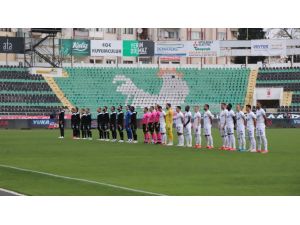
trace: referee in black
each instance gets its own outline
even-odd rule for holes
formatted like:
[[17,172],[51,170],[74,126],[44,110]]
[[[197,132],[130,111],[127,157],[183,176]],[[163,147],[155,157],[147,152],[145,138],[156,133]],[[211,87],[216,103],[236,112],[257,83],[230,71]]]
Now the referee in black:
[[60,132],[60,137],[58,138],[63,139],[64,137],[64,133],[65,117],[65,110],[62,108],[61,107],[58,115],[58,119]]

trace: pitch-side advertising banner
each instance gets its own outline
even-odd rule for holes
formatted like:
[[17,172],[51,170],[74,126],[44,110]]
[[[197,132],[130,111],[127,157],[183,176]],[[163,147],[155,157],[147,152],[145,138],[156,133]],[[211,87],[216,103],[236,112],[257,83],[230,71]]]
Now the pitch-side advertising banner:
[[172,41],[174,42],[169,41],[169,42],[160,41],[155,43],[155,55],[158,56],[181,56],[185,57],[187,48],[186,50],[185,42],[180,42]]
[[251,55],[254,56],[286,56],[286,41],[284,40],[273,40],[267,39],[269,40],[251,40]]
[[117,41],[119,40],[114,41],[102,40],[91,40],[91,56],[122,56],[122,41]]
[[220,46],[219,41],[200,40],[198,41],[186,41],[185,44],[187,51],[187,57],[216,57],[220,55]]

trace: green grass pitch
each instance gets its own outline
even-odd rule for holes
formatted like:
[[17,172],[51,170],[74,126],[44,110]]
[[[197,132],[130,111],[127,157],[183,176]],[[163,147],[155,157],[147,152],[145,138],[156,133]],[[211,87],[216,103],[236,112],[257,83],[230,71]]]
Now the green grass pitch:
[[[58,130],[0,130],[0,187],[28,195],[152,195],[148,192],[165,195],[300,195],[300,129],[267,129],[270,153],[268,154],[229,152],[214,150],[183,148],[141,144],[142,136],[139,131],[139,144],[124,144],[82,140],[74,140],[70,138],[71,130],[66,130],[66,138],[62,140],[58,139]],[[220,147],[220,138],[218,132],[213,130],[215,147]],[[93,129],[93,136],[97,137],[97,132]],[[28,169],[25,171],[15,168]],[[17,168],[7,167],[12,166]]]

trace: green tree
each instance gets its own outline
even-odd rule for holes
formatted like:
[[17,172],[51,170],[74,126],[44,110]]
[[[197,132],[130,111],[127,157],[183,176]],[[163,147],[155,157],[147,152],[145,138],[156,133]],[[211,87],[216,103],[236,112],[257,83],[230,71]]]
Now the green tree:
[[[265,39],[265,32],[263,28],[239,28],[238,30],[238,34],[237,39],[240,40],[246,40],[261,39]],[[265,57],[263,56],[251,56],[249,57],[248,58],[248,63],[251,64],[255,64],[259,61],[264,61]],[[239,64],[245,64],[246,62],[246,57],[240,56],[234,58],[234,63]]]

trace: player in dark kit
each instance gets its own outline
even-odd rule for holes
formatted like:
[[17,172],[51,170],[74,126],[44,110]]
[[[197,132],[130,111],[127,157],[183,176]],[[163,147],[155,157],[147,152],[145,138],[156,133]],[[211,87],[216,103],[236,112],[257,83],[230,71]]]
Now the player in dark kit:
[[102,130],[103,128],[104,137],[105,141],[109,141],[110,140],[109,125],[109,112],[107,112],[107,106],[104,106],[103,111],[104,115],[103,116],[103,121]]
[[78,107],[76,107],[75,123],[76,137],[78,139],[80,139],[80,113]]
[[81,125],[80,123],[81,129],[82,139],[86,139],[87,137],[87,116],[85,110],[86,109],[81,109]]
[[60,136],[59,138],[63,139],[64,137],[64,132],[65,118],[64,119],[65,115],[65,110],[62,108],[61,108],[58,115],[58,119],[60,132]]
[[110,125],[110,129],[112,133],[112,142],[116,142],[117,140],[117,113],[115,111],[115,106],[113,106],[111,107],[110,122],[109,120]]
[[72,108],[71,111],[72,112],[71,119],[71,127],[73,131],[73,139],[76,139],[77,138],[76,127],[76,112],[75,108]]
[[86,109],[87,121],[87,136],[89,140],[92,140],[91,123],[92,123],[92,116],[90,112],[90,109],[88,108]]
[[137,111],[136,113],[135,108],[134,106],[130,106],[130,110],[132,114],[131,115],[131,124],[130,124],[133,136],[133,143],[137,143]]
[[101,128],[101,126],[103,122],[103,117],[104,113],[103,115],[102,111],[100,107],[97,109],[97,128],[99,132],[99,139],[97,139],[102,141],[103,139],[104,141],[103,136],[103,132]]
[[123,134],[124,126],[124,114],[122,110],[122,106],[120,104],[118,108],[117,121],[117,125],[119,133],[120,138],[119,142],[121,143],[124,142],[124,132]]

